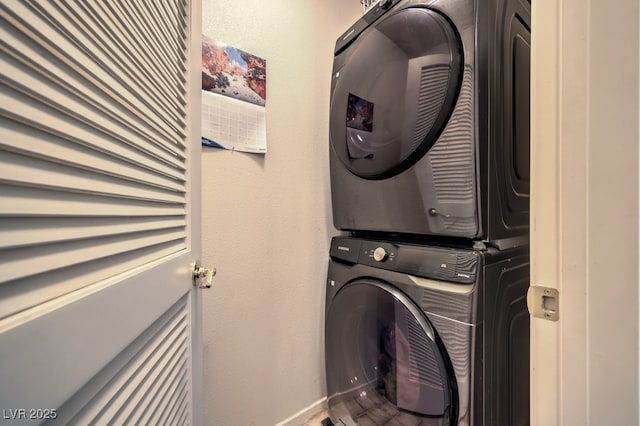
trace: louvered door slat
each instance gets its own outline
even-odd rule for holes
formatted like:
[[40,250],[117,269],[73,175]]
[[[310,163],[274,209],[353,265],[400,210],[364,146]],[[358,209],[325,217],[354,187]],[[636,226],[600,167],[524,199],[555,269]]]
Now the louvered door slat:
[[0,180],[9,181],[16,185],[48,188],[54,190],[99,194],[106,196],[172,203],[181,203],[184,199],[184,191],[173,191],[131,180],[113,176],[107,171],[100,173],[85,170],[78,165],[70,164],[59,164],[47,158],[37,158],[6,152],[0,158],[0,169],[2,173]]
[[179,399],[176,399],[175,404],[170,407],[170,410],[164,413],[164,416],[158,418],[152,417],[152,424],[160,424],[181,425],[185,425],[185,418],[187,414],[187,405],[188,403],[186,399],[187,394],[186,383],[185,383],[182,390],[179,395]]
[[139,403],[132,407],[126,407],[120,418],[122,418],[122,424],[148,424],[143,419],[153,412],[159,409],[158,403],[163,392],[167,390],[171,383],[178,378],[184,373],[184,358],[186,354],[186,347],[181,350],[169,350],[170,357],[167,361],[163,371],[167,374],[152,376],[153,383],[149,387],[148,391],[142,397]]
[[[77,49],[101,65],[104,70],[108,70],[114,80],[119,81],[128,88],[130,92],[135,94],[140,104],[138,108],[145,117],[164,118],[153,113],[153,109],[158,107],[152,100],[163,94],[164,88],[156,91],[154,97],[143,96],[140,90],[141,84],[150,80],[137,78],[131,79],[126,74],[122,74],[122,64],[129,65],[128,61],[113,60],[113,47],[106,36],[92,37],[91,33],[96,34],[94,21],[88,20],[88,16],[72,19],[71,7],[69,3],[56,2],[49,4],[42,2],[37,2],[38,9],[43,17],[57,27],[75,25],[80,31],[75,32],[73,42]],[[176,132],[180,127],[173,126],[169,120],[163,119],[167,126],[163,128],[166,132]],[[162,76],[162,72],[156,73],[156,79]],[[148,69],[148,67],[139,67],[138,71]],[[141,105],[146,105],[149,109],[145,110]]]
[[16,137],[16,133],[22,132],[28,137],[44,137],[38,144],[43,147],[57,144],[58,138],[63,140],[65,145],[77,149],[89,148],[91,151],[108,156],[116,163],[127,163],[136,167],[150,172],[159,177],[164,176],[175,182],[180,182],[184,180],[184,165],[177,167],[154,154],[132,144],[120,135],[112,135],[107,129],[95,127],[96,123],[85,123],[45,105],[33,103],[23,98],[10,97],[12,92],[0,83],[0,102],[4,101],[11,102],[11,106],[20,111],[19,115],[4,109],[0,105],[0,118],[7,129],[3,129],[3,137],[0,141],[0,147],[7,150],[18,151],[27,149],[20,137]]
[[[173,424],[171,423],[160,423],[152,418],[165,407],[147,405],[148,401],[144,397],[153,395],[151,388],[142,387],[134,388],[135,383],[143,379],[134,375],[131,385],[122,389],[120,393],[120,398],[113,401],[109,409],[104,411],[96,419],[97,425],[108,420],[115,422],[112,424]],[[186,349],[187,351],[186,343],[185,339],[175,342],[180,348],[173,358],[174,363],[165,363],[164,359],[158,360],[150,359],[148,363],[153,365],[146,365],[147,369],[158,367],[159,371],[152,370],[144,372],[151,375],[152,380],[156,378],[162,380],[165,373],[173,373],[173,378],[180,383],[187,383],[184,379],[187,373],[187,366],[185,361]],[[147,408],[139,418],[135,421],[126,418],[129,413],[138,408]],[[173,392],[171,388],[166,388],[152,389],[156,395],[168,395],[173,396]],[[184,402],[187,395],[181,395],[177,401]]]
[[[111,32],[106,31],[94,22],[90,23],[88,15],[81,10],[71,8],[67,3],[57,3],[57,9],[70,22],[79,29],[86,38],[90,40],[91,46],[100,46],[101,50],[93,47],[92,52],[105,55],[104,63],[108,63],[130,87],[138,87],[139,91],[138,95],[141,100],[149,102],[150,107],[163,112],[163,116],[168,125],[175,127],[174,121],[182,123],[184,119],[184,107],[177,102],[177,93],[173,93],[175,97],[163,96],[166,91],[175,92],[175,86],[163,86],[162,91],[158,90],[160,85],[151,86],[148,81],[158,82],[158,73],[152,75],[148,66],[142,66],[133,55],[126,51],[119,50]],[[131,63],[137,64],[132,67]]]
[[[122,2],[110,2],[111,8],[122,11],[122,16],[128,17],[130,22],[139,22],[138,33],[143,35],[147,46],[154,47],[153,51],[145,50],[145,53],[150,54],[151,60],[148,65],[156,78],[160,78],[167,82],[166,86],[167,90],[179,90],[184,87],[184,67],[185,61],[184,50],[176,54],[174,46],[187,38],[183,36],[180,40],[166,36],[170,33],[175,35],[178,28],[181,35],[186,28],[186,21],[177,19],[170,21],[151,23],[145,15],[138,12],[141,7],[149,7],[153,9],[161,6],[164,2],[160,4],[144,2]],[[155,72],[161,62],[165,68],[160,72]],[[183,93],[178,93],[175,100],[184,97]],[[180,104],[179,111],[184,112],[184,104]],[[159,28],[166,28],[168,31],[160,31]]]
[[[186,46],[183,41],[186,40],[186,25],[181,26],[176,26],[177,37],[175,38],[177,46],[176,53],[180,56],[178,57],[183,57],[186,50]],[[186,23],[186,16],[184,13],[184,8],[182,13],[176,11],[170,8],[171,4],[165,3],[159,8],[160,12],[166,14],[166,16],[170,16],[178,22]]]
[[[159,143],[160,139],[156,139],[138,125],[132,123],[127,119],[120,120],[113,116],[113,108],[106,114],[105,109],[109,102],[103,99],[99,102],[84,95],[79,96],[76,88],[69,87],[68,83],[43,69],[37,71],[31,66],[38,66],[32,62],[23,63],[28,57],[3,55],[0,58],[0,66],[7,73],[21,72],[19,82],[8,78],[4,79],[0,88],[0,110],[4,111],[5,116],[17,115],[16,119],[23,122],[28,122],[38,115],[42,123],[48,123],[58,119],[64,122],[58,125],[60,131],[75,131],[88,125],[106,135],[100,137],[110,138],[126,143],[136,149],[154,157],[172,167],[184,170],[184,153],[182,148],[169,149]],[[68,128],[71,120],[74,124],[74,128]],[[2,29],[0,29],[0,37],[4,36]],[[17,55],[22,55],[17,51],[12,51]]]
[[40,305],[64,295],[69,294],[89,285],[104,282],[115,275],[142,265],[148,264],[176,253],[177,249],[176,242],[169,242],[144,248],[131,252],[126,252],[105,258],[97,259],[93,261],[72,265],[42,274],[33,275],[26,279],[20,279],[3,283],[0,287],[0,319],[14,313],[24,311],[33,306]]
[[101,422],[112,421],[116,424],[124,424],[120,415],[124,411],[132,410],[138,405],[136,398],[141,396],[141,385],[150,373],[157,377],[161,375],[166,366],[161,357],[167,354],[167,349],[171,348],[175,351],[177,347],[184,354],[186,342],[186,326],[183,315],[171,319],[145,347],[141,348],[132,361],[127,364],[126,374],[121,373],[112,379],[98,396],[94,398],[90,408],[83,413],[81,417],[74,419],[80,424],[89,424],[93,422]]
[[36,158],[44,158],[54,162],[74,165],[75,167],[102,172],[128,180],[140,182],[175,191],[182,191],[184,187],[180,182],[148,168],[140,163],[133,162],[129,159],[114,157],[111,153],[105,152],[103,147],[87,147],[82,141],[65,136],[64,138],[44,132],[29,126],[25,126],[0,116],[0,149]]
[[[177,52],[182,58],[187,50],[185,42],[187,39],[186,33],[187,23],[187,15],[184,13],[186,5],[184,1],[178,1],[172,2],[163,2],[161,6],[160,10],[165,12],[167,16],[169,16],[177,22],[183,23],[182,25],[176,26],[176,30],[179,36],[174,40],[177,45]],[[176,8],[179,3],[180,5],[180,9]],[[128,0],[130,3],[134,0]]]
[[24,216],[31,217],[54,216],[58,217],[69,216],[80,219],[82,217],[106,217],[110,216],[123,217],[156,216],[172,216],[177,215],[184,216],[185,212],[184,204],[170,204],[110,197],[103,197],[93,194],[80,194],[73,192],[58,192],[37,188],[27,188],[0,183],[0,216]]
[[[162,54],[168,57],[172,67],[177,72],[173,76],[180,86],[184,79],[184,72],[182,71],[184,66],[184,51],[183,42],[187,38],[183,36],[183,32],[186,28],[186,23],[184,16],[176,15],[175,22],[179,24],[175,26],[174,30],[179,36],[179,38],[171,38],[165,33],[157,31],[163,24],[157,20],[149,21],[150,11],[154,11],[158,7],[164,6],[166,2],[158,5],[128,0],[122,3],[127,5],[137,19],[144,23],[143,31],[148,31],[151,37],[159,47]],[[165,45],[166,49],[162,48]]]
[[147,2],[73,1],[67,2],[26,0],[19,2],[0,2],[0,170],[0,259],[0,319],[139,266],[185,250],[187,221],[186,112],[187,107],[186,69],[187,23],[186,3],[177,1],[158,6]]
[[128,218],[110,218],[108,222],[101,218],[85,218],[81,220],[64,217],[58,218],[52,217],[40,218],[35,222],[29,218],[3,218],[0,222],[0,234],[4,237],[0,242],[0,249],[17,249],[28,246],[66,242],[84,239],[127,234],[183,227],[183,219],[179,216],[169,217],[142,217],[135,220]]
[[[164,379],[173,374],[177,376],[184,374],[180,367],[184,365],[184,360],[187,353],[186,341],[183,335],[181,340],[173,341],[171,346],[164,346],[158,349],[163,356],[153,360],[153,364],[145,367],[143,377],[138,377],[131,383],[136,385],[137,396],[138,398],[134,403],[134,400],[122,398],[122,404],[113,415],[107,415],[117,424],[141,424],[141,421],[133,414],[146,408],[150,408],[149,403],[149,398],[153,397],[158,391],[162,391],[160,385],[164,383]],[[139,391],[144,388],[144,392]]]
[[[110,4],[101,7],[96,7],[96,12],[103,15],[111,25],[117,25],[127,29],[127,31],[121,33],[121,39],[123,43],[128,43],[135,54],[139,55],[141,60],[150,71],[156,74],[155,78],[160,79],[166,87],[171,87],[180,88],[178,84],[179,80],[176,76],[176,72],[179,68],[177,64],[171,60],[166,51],[168,49],[154,49],[155,45],[152,38],[153,34],[148,31],[148,23],[142,19],[135,20],[140,23],[140,28],[131,27],[129,23],[128,17],[122,9],[122,3],[118,3]],[[157,68],[162,68],[162,72],[156,72]],[[117,13],[117,18],[114,17],[114,9]]]
[[[100,62],[93,56],[85,53],[76,47],[77,41],[76,34],[71,38],[67,38],[62,34],[53,41],[44,35],[43,31],[55,31],[55,27],[47,21],[52,18],[48,15],[44,17],[30,9],[25,4],[18,8],[26,16],[14,17],[7,15],[2,17],[17,30],[29,35],[31,39],[75,73],[79,74],[106,97],[111,107],[120,106],[127,109],[130,116],[135,116],[140,124],[144,125],[144,129],[139,129],[144,137],[155,141],[156,145],[170,152],[174,151],[175,140],[184,139],[184,133],[180,135],[171,135],[171,130],[157,118],[153,119],[154,115],[135,95],[135,90],[122,85],[117,77],[110,74],[108,66]],[[21,41],[16,36],[15,40],[9,41],[10,46]],[[68,77],[76,79],[75,74]],[[130,93],[135,96],[123,96]],[[179,152],[178,157],[184,157]],[[105,108],[104,113],[110,110]],[[92,87],[89,91],[95,91]]]
[[170,383],[170,386],[163,392],[163,396],[155,410],[151,410],[147,412],[140,422],[143,424],[173,424],[166,418],[169,416],[176,413],[178,404],[185,399],[187,392],[187,383],[184,379],[184,375],[187,368],[188,368],[186,364],[180,364],[176,373],[176,375]]
[[[144,23],[145,29],[148,33],[153,44],[156,52],[159,50],[157,46],[170,46],[169,52],[164,52],[168,60],[175,67],[182,62],[178,53],[178,44],[177,46],[178,35],[174,29],[173,33],[160,33],[157,28],[166,25],[165,22],[178,21],[175,16],[164,20],[158,18],[157,10],[162,8],[162,5],[151,5],[140,2],[120,2],[120,7],[126,10],[130,13],[134,13],[139,20]],[[178,65],[177,70],[180,70]]]
[[[166,52],[159,53],[153,50],[148,35],[135,26],[133,27],[128,26],[122,22],[123,16],[114,16],[112,11],[113,6],[109,4],[103,4],[99,5],[90,5],[98,16],[103,16],[107,27],[115,26],[120,30],[119,32],[123,45],[127,45],[131,49],[131,54],[139,56],[146,66],[151,70],[161,69],[169,72],[164,72],[158,77],[167,82],[167,86],[175,85],[177,88],[179,82],[175,77],[177,69],[176,64],[171,62],[166,55]],[[144,22],[139,22],[139,26],[145,26]]]
[[[183,229],[176,230],[166,229],[167,230],[129,234],[125,236],[114,236],[47,245],[31,247],[20,250],[12,250],[3,254],[3,267],[0,273],[0,282],[23,278],[57,269],[116,255],[125,252],[130,252],[172,241],[182,241],[186,235]],[[185,244],[178,244],[178,249],[184,248]]]
[[162,411],[166,406],[157,411],[149,402],[149,398],[169,393],[176,398],[174,408],[167,412],[172,414],[186,402],[189,407],[188,395],[170,388],[175,382],[187,383],[188,368],[185,363],[189,349],[189,338],[190,328],[187,311],[190,299],[183,298],[145,331],[142,336],[127,347],[124,351],[72,397],[59,409],[60,417],[56,420],[61,424],[101,425],[106,424],[171,424],[169,423],[149,423],[150,412]]

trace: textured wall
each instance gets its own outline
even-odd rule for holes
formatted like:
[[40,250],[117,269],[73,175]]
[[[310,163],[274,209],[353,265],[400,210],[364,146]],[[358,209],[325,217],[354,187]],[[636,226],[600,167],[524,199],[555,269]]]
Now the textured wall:
[[331,222],[328,168],[328,104],[333,46],[336,38],[361,15],[358,0],[279,0],[203,0],[203,31],[214,38],[267,59],[267,116],[268,154],[264,156],[203,148],[203,264],[217,266],[215,287],[204,295],[204,399],[206,424],[225,425],[275,424],[325,397],[323,335],[324,286],[330,237],[336,233]]

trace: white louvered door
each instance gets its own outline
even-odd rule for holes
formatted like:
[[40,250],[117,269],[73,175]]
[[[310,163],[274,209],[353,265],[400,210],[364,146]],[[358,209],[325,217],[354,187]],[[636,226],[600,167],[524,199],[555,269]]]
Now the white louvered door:
[[201,387],[200,294],[191,280],[193,264],[200,252],[200,0],[0,0],[0,421],[18,421],[23,425],[50,420],[64,424],[201,424]]

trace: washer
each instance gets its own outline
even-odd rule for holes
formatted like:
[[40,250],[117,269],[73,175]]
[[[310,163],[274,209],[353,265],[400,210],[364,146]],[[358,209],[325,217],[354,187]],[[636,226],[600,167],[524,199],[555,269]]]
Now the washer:
[[526,293],[529,282],[528,249],[526,245],[501,251],[490,249],[483,251],[368,240],[336,236],[332,241],[326,294],[325,353],[329,412],[333,424],[386,425],[467,425],[516,426],[529,424],[529,317],[526,306]]
[[334,225],[341,230],[461,237],[489,241],[527,234],[529,224],[529,162],[530,2],[526,0],[383,0],[337,39],[332,77],[330,110],[330,164]]

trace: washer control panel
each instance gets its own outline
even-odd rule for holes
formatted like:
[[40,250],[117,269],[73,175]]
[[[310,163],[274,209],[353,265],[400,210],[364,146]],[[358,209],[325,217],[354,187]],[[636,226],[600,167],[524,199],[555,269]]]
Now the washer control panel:
[[391,269],[396,264],[398,253],[398,245],[382,242],[361,240],[361,245],[360,250],[359,263],[365,264],[370,266],[383,267],[386,269]]
[[458,249],[403,243],[398,244],[380,241],[374,241],[345,237],[333,237],[330,254],[333,259],[352,264],[360,264],[383,269],[400,272],[422,277],[462,283],[475,283],[477,267],[479,261],[479,254],[472,250]]
[[361,246],[359,260],[360,263],[376,266],[377,263],[385,263],[389,262],[392,263],[395,261],[397,253],[397,247],[391,244],[363,241]]

